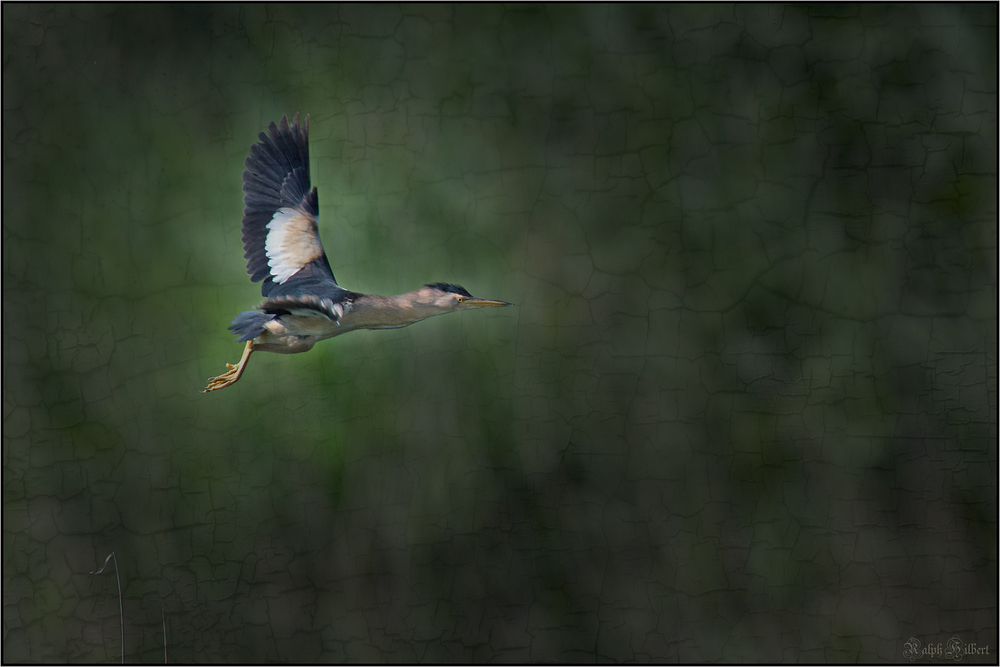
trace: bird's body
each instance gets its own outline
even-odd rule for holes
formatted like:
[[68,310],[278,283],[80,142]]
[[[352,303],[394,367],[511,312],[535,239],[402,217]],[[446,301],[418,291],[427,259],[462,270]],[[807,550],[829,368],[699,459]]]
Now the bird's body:
[[429,284],[411,292],[396,296],[369,295],[346,290],[337,284],[318,234],[318,197],[316,187],[310,188],[308,149],[308,117],[303,128],[297,115],[290,126],[285,116],[278,125],[271,123],[268,134],[260,133],[260,142],[252,146],[243,177],[244,202],[243,237],[247,270],[253,281],[263,281],[261,291],[266,300],[254,311],[240,313],[229,328],[246,346],[240,363],[227,365],[230,371],[209,380],[206,392],[232,385],[242,374],[252,351],[292,354],[306,352],[319,341],[356,330],[401,328],[435,315],[468,308],[512,305],[506,302],[475,298],[460,286],[443,283]]

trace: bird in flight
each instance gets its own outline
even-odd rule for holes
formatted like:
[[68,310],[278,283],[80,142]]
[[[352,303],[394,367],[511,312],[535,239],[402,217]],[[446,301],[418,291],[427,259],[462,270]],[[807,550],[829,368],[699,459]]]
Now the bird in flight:
[[268,133],[260,133],[258,143],[252,146],[243,171],[244,213],[241,230],[247,268],[253,282],[262,281],[263,302],[256,310],[238,314],[229,328],[246,347],[238,364],[227,364],[227,372],[209,379],[206,393],[232,385],[242,376],[253,351],[293,354],[309,351],[318,341],[360,329],[388,329],[404,327],[432,316],[472,308],[512,306],[506,302],[475,297],[457,284],[433,283],[402,295],[385,296],[357,293],[344,289],[336,282],[318,233],[318,189],[311,187],[308,150],[309,116],[302,126],[297,113],[290,125],[285,115],[278,124],[271,122]]

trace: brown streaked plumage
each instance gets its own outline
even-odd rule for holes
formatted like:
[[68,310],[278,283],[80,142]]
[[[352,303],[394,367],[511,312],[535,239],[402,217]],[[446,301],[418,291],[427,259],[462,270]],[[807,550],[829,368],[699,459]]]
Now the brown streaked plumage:
[[253,282],[262,281],[261,291],[265,299],[257,310],[240,313],[229,328],[246,347],[238,364],[227,364],[228,372],[209,379],[206,393],[232,385],[242,376],[253,351],[293,354],[309,351],[318,341],[360,329],[383,329],[403,327],[432,316],[470,308],[511,306],[507,302],[476,298],[460,286],[446,283],[431,283],[411,292],[395,296],[368,295],[349,291],[337,285],[318,233],[318,193],[309,180],[308,115],[303,127],[297,114],[290,125],[284,115],[279,124],[271,123],[267,134],[261,132],[246,161],[243,182],[244,200],[243,239],[247,269]]

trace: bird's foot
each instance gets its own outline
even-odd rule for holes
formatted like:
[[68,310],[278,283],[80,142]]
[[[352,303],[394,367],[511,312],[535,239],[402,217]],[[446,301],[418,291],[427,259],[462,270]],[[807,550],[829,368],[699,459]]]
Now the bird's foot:
[[245,369],[248,360],[252,351],[252,341],[248,341],[245,351],[239,363],[235,365],[227,362],[227,372],[215,377],[209,378],[207,387],[201,393],[208,393],[234,384],[240,377]]
[[209,379],[207,387],[202,392],[207,393],[213,391],[232,385],[238,380],[241,373],[239,367],[229,364],[226,365],[231,369],[223,374]]

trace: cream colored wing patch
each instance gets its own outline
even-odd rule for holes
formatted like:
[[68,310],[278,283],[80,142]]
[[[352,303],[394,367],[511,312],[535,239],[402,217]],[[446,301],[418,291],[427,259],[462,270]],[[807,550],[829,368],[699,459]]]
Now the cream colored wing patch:
[[310,262],[325,255],[321,244],[315,219],[310,215],[299,210],[285,207],[276,211],[266,226],[268,231],[265,242],[265,250],[274,283],[282,284]]

